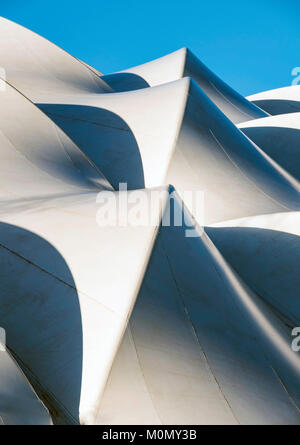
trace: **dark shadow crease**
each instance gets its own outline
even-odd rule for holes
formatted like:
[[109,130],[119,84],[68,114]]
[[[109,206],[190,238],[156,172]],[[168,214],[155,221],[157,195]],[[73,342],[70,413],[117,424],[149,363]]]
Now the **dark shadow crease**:
[[[81,311],[75,283],[67,264],[57,250],[43,238],[25,229],[5,223],[0,223],[0,325],[6,330],[8,347],[19,364],[37,393],[49,410],[54,423],[62,424],[79,423],[79,407],[81,390],[82,370],[82,357],[83,353]],[[16,252],[30,251],[41,259],[41,264],[46,265],[47,270],[30,261]],[[48,270],[53,270],[53,264],[59,272],[60,279],[51,274]]]
[[250,127],[248,128],[240,128],[240,130],[281,166],[300,181],[300,130],[291,128],[277,127]]
[[102,76],[101,75],[101,79],[105,81],[107,85],[108,85],[116,92],[123,92],[137,90],[149,87],[150,86],[145,79],[140,76],[136,74],[130,73],[113,73],[115,74],[110,74]]
[[219,228],[206,227],[205,231],[216,246],[242,279],[262,298],[274,307],[282,317],[286,324],[293,326],[300,326],[300,276],[299,272],[300,256],[300,237],[284,232],[266,229],[245,227],[233,227]]
[[300,112],[300,101],[287,100],[283,100],[267,99],[265,100],[261,100],[251,101],[251,102],[271,115],[275,115],[291,113]]
[[213,72],[194,55],[191,51],[187,49],[186,60],[184,68],[183,77],[191,77],[215,105],[232,121],[236,123],[255,118],[265,117],[265,113],[243,97]]
[[139,148],[135,136],[125,121],[116,114],[110,111],[96,107],[79,105],[57,104],[37,104],[41,110],[45,112],[80,148],[104,175],[115,190],[119,188],[119,183],[128,183],[128,189],[144,188],[145,184],[143,166]]

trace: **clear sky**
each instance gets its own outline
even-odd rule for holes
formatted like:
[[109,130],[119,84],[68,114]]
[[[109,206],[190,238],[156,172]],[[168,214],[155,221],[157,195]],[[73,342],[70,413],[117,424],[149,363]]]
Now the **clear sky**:
[[60,46],[75,56],[84,60],[104,73],[127,68],[166,54],[182,47],[188,47],[212,70],[243,95],[247,95],[264,90],[290,85],[292,80],[291,71],[293,67],[300,67],[300,0],[294,0],[159,0],[0,0],[0,15],[15,21],[37,32]]

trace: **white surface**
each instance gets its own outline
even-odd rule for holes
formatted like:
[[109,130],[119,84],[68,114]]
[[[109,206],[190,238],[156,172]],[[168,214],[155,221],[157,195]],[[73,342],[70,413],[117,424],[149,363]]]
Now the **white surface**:
[[255,120],[239,124],[239,128],[268,155],[280,165],[295,178],[299,180],[300,178],[299,147],[300,139],[300,113],[288,113]]
[[[223,220],[288,209],[295,210],[299,208],[299,182],[239,131],[236,127],[214,104],[189,77],[163,85],[125,93],[68,97],[53,96],[50,103],[39,105],[72,139],[76,141],[89,157],[105,175],[114,187],[118,188],[119,182],[128,182],[128,188],[155,187],[162,185],[173,184],[183,198],[184,190],[193,191],[202,190],[205,194],[205,219],[200,219],[200,215],[194,215],[203,223],[212,223]],[[186,205],[191,209],[191,203],[186,199]]]
[[251,95],[247,97],[248,100],[253,101],[267,99],[282,99],[282,100],[286,99],[295,100],[295,101],[300,100],[300,85],[291,85],[293,86],[284,87],[276,89],[265,91]]
[[5,69],[6,80],[18,89],[33,101],[39,101],[42,97],[49,98],[54,93],[58,92],[63,95],[70,94],[75,94],[83,92],[90,92],[99,93],[111,90],[100,78],[96,73],[85,64],[74,58],[64,51],[44,38],[17,24],[4,18],[0,17],[0,53],[1,67]]
[[[73,143],[39,110],[9,86],[1,94],[1,151],[1,182],[0,187],[1,209],[0,254],[3,265],[1,272],[1,323],[8,333],[9,348],[13,349],[20,361],[30,368],[30,375],[39,390],[43,391],[54,406],[72,421],[92,422],[95,409],[121,335],[134,301],[154,237],[155,227],[140,227],[100,228],[95,220],[99,206],[96,202],[97,192],[104,189],[111,190],[110,186]],[[158,208],[157,221],[161,214]]]
[[271,115],[275,115],[279,114],[300,112],[300,85],[293,85],[291,86],[285,87],[267,91],[262,92],[246,97],[249,101],[261,108]]
[[[299,424],[298,393],[300,361],[299,356],[290,349],[290,330],[285,324],[261,298],[256,295],[228,265],[206,234],[195,238],[185,238],[183,228],[164,227],[159,234],[129,325],[111,372],[98,416],[98,422],[102,424],[136,423],[189,424]],[[231,237],[227,247],[228,252],[235,244]],[[272,273],[280,270],[281,264],[276,264]],[[217,230],[215,238],[219,242]],[[247,260],[253,263],[254,257]],[[241,245],[239,251],[244,252]]]
[[217,106],[234,122],[242,122],[247,120],[266,116],[267,114],[235,91],[219,78],[210,70],[185,47],[179,50],[150,62],[113,74],[103,76],[102,79],[116,91],[124,91],[154,86],[180,79],[183,77],[191,77]]
[[[105,76],[39,36],[5,19],[0,19],[0,57],[7,81],[0,93],[0,325],[6,329],[8,344],[16,363],[6,353],[0,359],[0,412],[5,423],[49,423],[48,408],[54,423],[108,424],[299,424],[299,385],[300,373],[299,354],[291,350],[291,328],[300,321],[299,288],[299,217],[300,213],[299,126],[298,114],[269,116],[235,92],[209,70],[189,51],[184,49],[138,67]],[[153,187],[164,192],[152,218],[157,226],[168,207],[168,196],[176,187],[175,204],[178,208],[187,191],[205,191],[205,214],[192,213],[192,203],[185,198],[186,220],[200,236],[185,238],[185,227],[163,227],[149,226],[118,225],[124,214],[116,215],[110,225],[102,226],[104,215],[98,214],[100,197],[107,198],[107,210],[114,208],[119,182],[127,182],[131,198],[138,188],[149,196]],[[291,87],[278,93],[268,92],[258,98],[299,102],[298,89]],[[196,221],[207,224],[204,235]],[[145,214],[149,208],[146,202],[140,213]]]

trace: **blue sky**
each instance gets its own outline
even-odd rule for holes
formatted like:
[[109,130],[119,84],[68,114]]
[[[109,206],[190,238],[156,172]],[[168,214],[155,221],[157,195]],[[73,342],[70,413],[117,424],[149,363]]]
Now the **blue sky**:
[[291,74],[292,68],[300,66],[300,0],[226,0],[154,0],[150,1],[140,0],[3,0],[0,6],[0,15],[15,21],[33,30],[59,45],[75,56],[94,66],[104,73],[127,68],[161,56],[185,46],[189,47],[199,58],[228,83],[244,95],[251,94],[263,90],[290,85],[293,78]]

